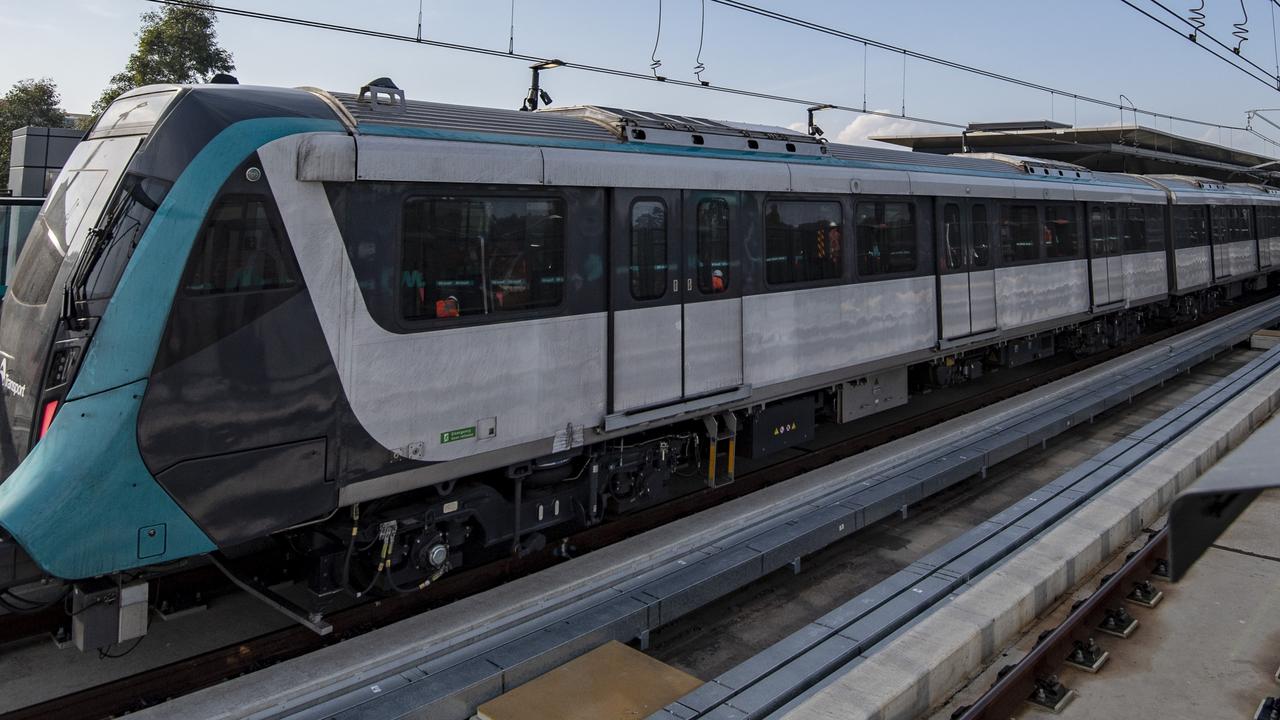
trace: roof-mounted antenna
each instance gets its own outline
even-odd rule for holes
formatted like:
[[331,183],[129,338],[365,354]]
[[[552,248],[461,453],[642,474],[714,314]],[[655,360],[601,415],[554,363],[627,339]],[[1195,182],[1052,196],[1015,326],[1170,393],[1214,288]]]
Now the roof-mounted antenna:
[[815,138],[822,138],[824,131],[815,123],[814,118],[815,113],[822,110],[835,108],[830,104],[819,104],[807,108],[808,125],[808,134]]

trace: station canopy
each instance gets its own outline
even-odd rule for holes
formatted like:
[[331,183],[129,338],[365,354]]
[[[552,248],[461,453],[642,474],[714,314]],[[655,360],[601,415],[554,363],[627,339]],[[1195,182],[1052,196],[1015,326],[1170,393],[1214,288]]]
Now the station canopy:
[[1065,161],[1097,171],[1143,174],[1171,174],[1190,175],[1231,182],[1261,182],[1280,185],[1280,159],[1141,126],[1074,127],[1050,121],[973,123],[963,133],[878,136],[869,139],[907,147],[914,151],[933,154],[996,153]]

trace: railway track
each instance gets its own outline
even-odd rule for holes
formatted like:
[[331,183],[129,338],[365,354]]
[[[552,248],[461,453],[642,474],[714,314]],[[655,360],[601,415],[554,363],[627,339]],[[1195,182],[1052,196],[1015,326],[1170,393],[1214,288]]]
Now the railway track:
[[[388,598],[343,610],[327,616],[335,631],[323,638],[302,627],[290,627],[251,638],[171,664],[139,673],[4,714],[3,720],[30,718],[97,718],[115,716],[138,710],[293,657],[451,602],[562,561],[555,553],[548,551],[521,558],[509,558],[442,579],[429,591]],[[854,435],[741,475],[734,484],[714,489],[706,489],[568,537],[567,544],[583,554],[619,540],[943,422],[1073,374],[1107,360],[1211,321],[1239,308],[1235,306],[1201,317],[1198,322],[1178,324],[1143,336],[1133,343],[1082,359],[1056,365],[1006,383],[985,392],[964,396],[864,433]],[[23,617],[25,633],[39,632],[39,622]],[[20,637],[7,623],[0,623],[0,637]]]

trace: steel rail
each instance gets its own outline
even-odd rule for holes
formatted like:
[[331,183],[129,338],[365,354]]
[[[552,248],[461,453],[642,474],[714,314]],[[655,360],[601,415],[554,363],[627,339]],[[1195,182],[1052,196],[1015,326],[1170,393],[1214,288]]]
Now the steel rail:
[[1105,620],[1108,612],[1123,605],[1128,590],[1156,574],[1157,569],[1165,564],[1168,554],[1168,526],[1148,538],[1147,543],[1132,555],[1118,571],[1107,577],[1096,592],[1077,606],[1065,620],[1037,643],[1027,655],[1005,672],[993,686],[972,705],[962,710],[959,720],[1006,720],[1024,707],[1027,700],[1037,688],[1037,684],[1055,676],[1077,643],[1087,643],[1098,635],[1097,627]]

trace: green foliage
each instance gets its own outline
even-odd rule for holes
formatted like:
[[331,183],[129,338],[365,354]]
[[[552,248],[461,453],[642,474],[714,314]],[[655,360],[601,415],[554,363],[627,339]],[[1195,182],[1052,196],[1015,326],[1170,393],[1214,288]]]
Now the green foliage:
[[0,100],[0,191],[7,187],[12,135],[15,130],[24,126],[61,127],[65,121],[65,113],[59,107],[60,97],[55,83],[50,78],[20,80]]
[[162,83],[194,84],[206,82],[215,74],[235,70],[232,55],[218,44],[215,29],[217,19],[214,11],[192,6],[207,4],[202,0],[196,0],[190,5],[168,5],[159,10],[144,13],[141,17],[142,25],[137,35],[139,47],[130,57],[124,70],[111,78],[110,83],[91,109],[95,121],[116,97],[127,91],[144,85]]

